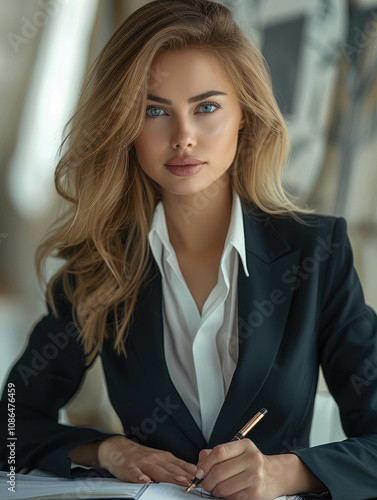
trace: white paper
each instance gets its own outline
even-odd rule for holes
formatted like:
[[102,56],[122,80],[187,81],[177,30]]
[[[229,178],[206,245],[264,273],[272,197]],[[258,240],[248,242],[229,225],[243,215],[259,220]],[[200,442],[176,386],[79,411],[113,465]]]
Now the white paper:
[[[185,494],[186,487],[172,484],[168,483],[151,483],[147,489],[142,496],[142,500],[190,500],[194,500],[198,498],[204,498],[211,499],[216,498],[211,495],[203,490],[199,487],[196,488],[189,493]],[[217,497],[217,500],[222,500]]]
[[14,492],[10,490],[9,477],[6,472],[0,471],[0,496],[1,500],[56,500],[64,500],[69,498],[73,498],[77,500],[94,498],[99,499],[103,498],[126,499],[137,498],[146,487],[144,484],[126,483],[113,478],[89,478],[91,477],[71,479],[56,477],[42,477],[18,474],[15,475],[15,485]]
[[[126,483],[114,478],[94,478],[90,477],[70,479],[58,477],[51,477],[19,474],[15,474],[15,492],[7,490],[10,486],[9,477],[6,472],[0,470],[0,500],[65,500],[71,498],[76,500],[85,499],[120,499],[143,498],[140,500],[186,500],[198,498],[211,499],[215,498],[199,487],[185,495],[186,487],[167,483],[152,483],[148,485],[131,483]],[[296,496],[283,496],[274,500],[295,500]]]

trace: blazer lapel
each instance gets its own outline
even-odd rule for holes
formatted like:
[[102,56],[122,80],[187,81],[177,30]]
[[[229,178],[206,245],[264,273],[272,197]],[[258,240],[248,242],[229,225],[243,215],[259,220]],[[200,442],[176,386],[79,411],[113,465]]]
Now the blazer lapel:
[[[254,215],[247,214],[245,208],[243,213],[248,272],[250,277],[245,276],[242,262],[239,263],[238,282],[238,331],[239,359],[227,395],[216,422],[209,443],[209,447],[230,440],[247,421],[247,414],[244,418],[245,412],[249,409],[261,388],[271,369],[283,335],[290,307],[293,291],[292,282],[296,273],[301,251],[293,251],[270,223],[266,224]],[[285,280],[282,275],[289,270],[290,281]],[[255,408],[255,412],[261,408]]]
[[206,441],[200,430],[177,390],[170,376],[166,363],[164,351],[162,304],[162,291],[161,276],[159,271],[148,288],[149,293],[147,298],[143,301],[143,305],[140,310],[134,326],[134,333],[131,337],[134,351],[140,365],[148,380],[148,391],[154,393],[153,399],[158,398],[169,398],[169,401],[174,409],[169,416],[182,431],[195,445],[199,449],[206,447]]

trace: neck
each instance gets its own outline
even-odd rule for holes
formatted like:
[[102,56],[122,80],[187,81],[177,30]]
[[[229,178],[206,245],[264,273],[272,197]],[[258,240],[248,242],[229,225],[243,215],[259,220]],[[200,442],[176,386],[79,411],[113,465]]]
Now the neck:
[[228,174],[210,187],[194,195],[177,195],[170,193],[164,193],[163,202],[170,241],[175,250],[194,253],[198,254],[216,249],[223,249],[230,221],[232,202],[232,191]]

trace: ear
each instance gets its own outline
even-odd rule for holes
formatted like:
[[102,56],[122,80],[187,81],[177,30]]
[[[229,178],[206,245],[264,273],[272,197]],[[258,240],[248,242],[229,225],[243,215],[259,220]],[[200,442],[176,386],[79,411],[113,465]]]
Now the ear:
[[243,112],[242,118],[239,125],[239,129],[237,130],[240,130],[244,127],[245,123],[245,117]]

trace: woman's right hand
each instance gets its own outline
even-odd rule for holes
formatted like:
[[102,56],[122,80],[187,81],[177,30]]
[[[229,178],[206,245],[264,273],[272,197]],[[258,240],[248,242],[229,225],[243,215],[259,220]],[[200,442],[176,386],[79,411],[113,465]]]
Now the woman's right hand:
[[128,482],[140,483],[153,481],[158,482],[165,482],[188,486],[192,481],[197,470],[196,466],[176,457],[170,452],[160,450],[147,447],[139,444],[122,436],[113,436],[100,442],[98,449],[98,462],[100,467],[106,469],[117,478],[123,481]]

